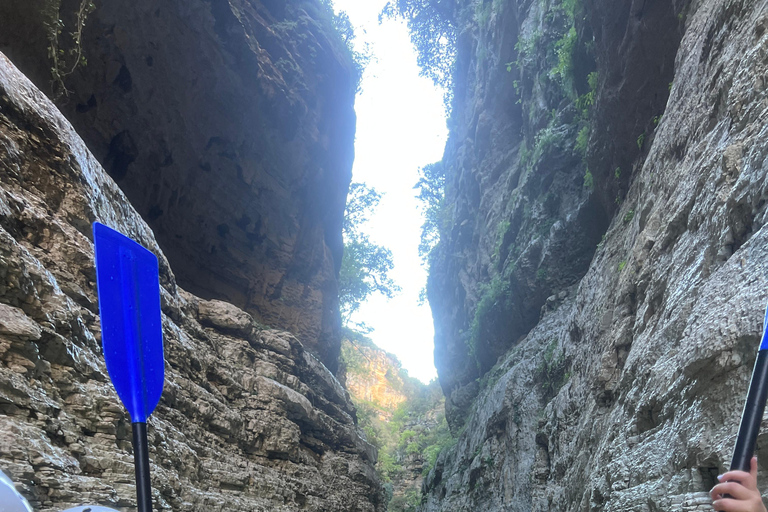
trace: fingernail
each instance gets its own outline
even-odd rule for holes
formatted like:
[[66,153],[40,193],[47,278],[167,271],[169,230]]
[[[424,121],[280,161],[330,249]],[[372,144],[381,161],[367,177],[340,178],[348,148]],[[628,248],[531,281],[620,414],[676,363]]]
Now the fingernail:
[[722,481],[723,475],[718,475],[717,478],[718,481]]

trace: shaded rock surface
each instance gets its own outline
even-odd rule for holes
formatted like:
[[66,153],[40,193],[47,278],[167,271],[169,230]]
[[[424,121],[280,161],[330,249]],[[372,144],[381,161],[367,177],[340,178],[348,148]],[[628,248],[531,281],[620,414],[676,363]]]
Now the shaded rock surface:
[[148,424],[154,510],[355,511],[383,511],[384,495],[374,471],[376,451],[358,430],[350,398],[329,370],[290,333],[259,326],[249,314],[229,304],[201,299],[181,290],[152,232],[56,108],[6,58],[0,54],[0,466],[13,477],[36,510],[47,511],[83,503],[100,504],[133,511],[135,504],[134,473],[130,441],[130,421],[110,384],[101,353],[90,224],[97,220],[120,230],[152,250],[159,257],[166,371],[165,394]]
[[[436,323],[436,360],[452,427],[465,426],[454,449],[444,451],[425,481],[423,511],[609,511],[710,510],[706,492],[729,464],[743,400],[759,340],[768,288],[768,168],[766,73],[768,69],[768,3],[763,1],[707,0],[687,3],[593,1],[577,8],[573,27],[584,56],[574,58],[575,95],[559,92],[546,76],[558,61],[514,45],[538,35],[538,48],[553,48],[547,30],[563,35],[559,2],[484,3],[494,9],[460,39],[458,105],[444,163],[447,170],[446,203],[454,205],[453,224],[436,251],[429,290]],[[591,88],[577,85],[594,70],[598,74],[587,121],[564,122]],[[526,132],[546,136],[563,132],[537,154]],[[495,78],[507,72],[505,63],[522,58],[532,70],[525,74],[514,63],[506,80]],[[575,154],[578,132],[585,125],[589,138],[583,154]],[[760,434],[758,460],[768,457],[765,434]],[[518,80],[521,103],[516,105],[513,80]],[[760,487],[765,490],[765,465],[760,465]],[[530,149],[533,166],[519,163]]]
[[80,1],[8,0],[0,3],[0,48],[41,90],[69,90],[57,103],[88,146],[152,228],[181,285],[202,298],[225,300],[256,316],[260,323],[293,332],[335,373],[340,339],[336,277],[342,252],[341,224],[353,157],[355,72],[346,47],[334,30],[329,12],[316,0],[266,1],[254,0],[181,0],[159,4],[150,0],[125,3],[99,2],[86,19],[81,48],[87,64],[78,66],[59,84],[52,85],[49,36],[52,19],[65,23],[59,42],[64,60],[75,47],[69,36]]
[[[679,36],[677,9],[673,2],[651,8],[649,14],[637,6],[627,10],[628,2],[603,2],[585,9],[581,2],[549,1],[511,3],[483,2],[471,10],[467,2],[461,9],[460,23],[466,27],[458,40],[457,77],[449,136],[443,160],[446,176],[445,197],[442,216],[451,220],[432,256],[428,291],[435,322],[435,362],[447,401],[449,421],[456,430],[478,388],[474,383],[535,325],[548,298],[579,282],[588,269],[596,247],[623,198],[640,150],[636,138],[664,108]],[[635,18],[654,19],[643,32]],[[616,54],[617,38],[627,48]],[[594,73],[595,88],[591,90],[589,74]]]

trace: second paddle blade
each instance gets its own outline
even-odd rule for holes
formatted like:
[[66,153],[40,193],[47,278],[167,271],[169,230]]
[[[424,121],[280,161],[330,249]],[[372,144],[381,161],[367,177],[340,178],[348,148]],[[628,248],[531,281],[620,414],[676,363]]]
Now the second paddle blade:
[[95,223],[93,227],[103,350],[108,372],[118,394],[130,414],[132,422],[145,422],[156,406],[162,393],[164,380],[164,365],[158,267],[158,261],[154,254],[129,238],[99,223]]

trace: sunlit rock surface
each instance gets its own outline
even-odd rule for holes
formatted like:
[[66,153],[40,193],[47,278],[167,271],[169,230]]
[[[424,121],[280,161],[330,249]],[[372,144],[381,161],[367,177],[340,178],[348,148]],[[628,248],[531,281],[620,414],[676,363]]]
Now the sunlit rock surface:
[[121,230],[157,254],[160,262],[166,377],[164,396],[148,424],[154,509],[181,511],[383,511],[383,494],[373,468],[377,452],[358,432],[348,395],[328,369],[289,332],[262,328],[251,316],[228,303],[201,300],[178,287],[170,267],[153,234],[56,108],[0,53],[0,466],[16,481],[37,511],[53,511],[84,503],[136,510],[130,422],[110,383],[101,354],[91,224],[97,220]]
[[399,405],[407,401],[413,386],[409,378],[402,374],[402,366],[399,360],[393,355],[386,352],[367,340],[350,339],[346,335],[342,341],[342,358],[345,364],[344,381],[351,396],[360,401],[366,402],[376,408],[376,412],[380,419],[385,421],[391,419],[393,413]]
[[[768,2],[729,0],[687,2],[593,1],[576,13],[575,96],[588,95],[587,75],[597,71],[594,105],[589,109],[588,145],[578,152],[579,113],[573,98],[563,94],[552,69],[559,63],[553,46],[564,33],[561,2],[484,3],[490,12],[477,11],[460,37],[457,100],[445,163],[448,170],[446,204],[451,206],[452,224],[435,255],[429,292],[436,320],[436,363],[448,403],[449,419],[460,437],[455,449],[444,452],[425,482],[425,511],[613,511],[710,510],[708,491],[729,463],[768,298],[768,181],[766,177],[768,103],[765,80],[768,69]],[[761,474],[766,474],[767,447],[763,433],[757,443]],[[532,37],[538,43],[523,60],[523,74],[515,61]]]
[[[355,83],[352,61],[320,0],[263,1],[259,0],[174,0],[160,4],[153,0],[96,3],[96,9],[85,20],[82,48],[86,62],[63,79],[69,93],[56,103],[151,228],[182,286],[203,298],[225,300],[253,314],[260,323],[293,332],[335,373],[340,341],[336,277],[342,252],[341,223],[352,163],[355,119],[353,108]],[[65,60],[73,48],[70,36],[79,2],[4,0],[0,3],[0,49],[43,91],[63,88],[52,83],[46,13],[51,8],[66,25],[59,39]]]

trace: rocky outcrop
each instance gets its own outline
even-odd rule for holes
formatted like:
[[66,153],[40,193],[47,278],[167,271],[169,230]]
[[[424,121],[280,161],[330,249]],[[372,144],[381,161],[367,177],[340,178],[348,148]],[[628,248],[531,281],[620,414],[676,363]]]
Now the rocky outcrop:
[[[445,151],[446,193],[442,217],[452,219],[432,257],[428,292],[436,326],[435,361],[449,409],[449,420],[456,429],[477,392],[476,381],[535,325],[548,298],[578,282],[588,269],[594,250],[624,195],[631,176],[633,159],[641,152],[636,139],[663,110],[679,35],[677,11],[672,2],[642,15],[653,19],[652,28],[640,30],[637,20],[639,6],[627,9],[627,2],[608,2],[586,8],[580,2],[549,1],[508,4],[484,1],[473,10],[462,8],[464,29],[458,41],[457,76],[449,139]],[[604,27],[586,15],[595,11],[609,20]],[[627,47],[617,55],[617,38]]]
[[393,355],[386,352],[375,345],[369,339],[362,336],[347,336],[343,338],[341,351],[344,368],[345,385],[353,399],[367,403],[375,408],[377,414],[382,421],[390,420],[397,407],[408,400],[414,392],[414,387],[420,385],[404,374],[399,360]]
[[[765,78],[768,47],[768,2],[708,0],[693,3],[592,1],[577,3],[570,37],[565,3],[554,2],[486,3],[491,13],[477,17],[459,45],[460,78],[453,134],[446,151],[446,202],[454,205],[452,228],[437,251],[429,292],[436,318],[436,360],[453,426],[466,424],[455,448],[443,452],[425,482],[425,511],[516,510],[610,511],[703,510],[710,506],[706,492],[728,465],[761,328],[768,288],[766,219],[768,208]],[[562,47],[573,40],[571,92],[560,73]],[[759,459],[767,457],[762,436],[758,442]],[[506,62],[512,63],[507,80],[492,78],[506,73]]]
[[333,28],[330,12],[317,0],[266,1],[254,0],[176,0],[159,5],[151,0],[124,3],[96,2],[95,10],[86,16],[82,39],[83,62],[61,81],[51,84],[50,29],[60,19],[64,24],[58,43],[69,72],[75,46],[68,33],[75,30],[79,0],[10,0],[0,3],[0,49],[42,89],[69,90],[57,102],[80,136],[153,230],[182,287],[206,299],[225,300],[254,315],[263,324],[293,332],[335,373],[340,341],[336,278],[342,251],[341,224],[353,157],[355,72],[349,53]]
[[346,393],[330,371],[289,332],[263,328],[241,309],[222,301],[206,301],[181,290],[151,231],[60,113],[4,56],[0,55],[0,466],[12,476],[37,511],[60,510],[74,504],[94,503],[132,510],[135,505],[130,422],[109,381],[101,354],[91,224],[97,220],[121,230],[153,251],[159,257],[166,371],[165,393],[149,424],[154,510],[355,511],[383,511],[384,496],[373,468],[377,453],[356,428],[354,409]]

